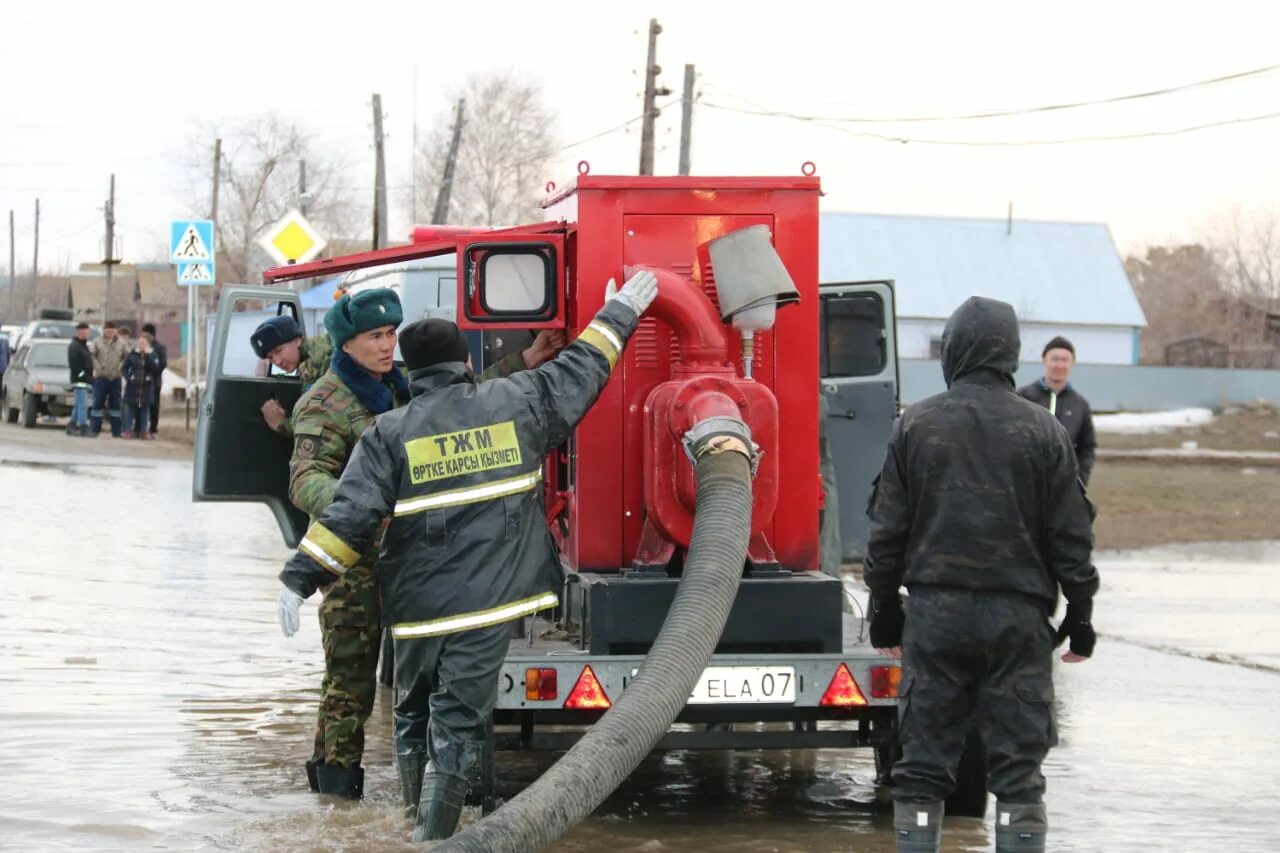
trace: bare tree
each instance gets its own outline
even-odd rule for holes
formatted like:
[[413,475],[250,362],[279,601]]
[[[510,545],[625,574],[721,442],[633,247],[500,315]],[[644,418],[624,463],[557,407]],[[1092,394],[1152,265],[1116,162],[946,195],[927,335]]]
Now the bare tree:
[[1164,363],[1166,345],[1192,337],[1203,337],[1226,345],[1227,322],[1223,307],[1229,294],[1225,284],[1226,274],[1214,252],[1200,243],[1169,247],[1149,246],[1143,256],[1130,256],[1125,259],[1125,268],[1148,321],[1148,326],[1142,335],[1140,360],[1144,363]]
[[[210,129],[202,135],[211,144],[190,147],[201,151],[188,164],[192,215],[207,216],[212,182],[212,140],[217,136],[223,139],[216,240],[218,245],[218,280],[250,283],[272,262],[255,242],[263,230],[293,208],[305,203],[307,219],[328,239],[353,235],[365,219],[364,208],[349,185],[349,168],[340,158],[324,151],[310,132],[275,113],[251,117],[228,129]],[[305,161],[307,198],[300,198],[299,175]]]
[[1222,259],[1232,289],[1240,298],[1256,301],[1273,308],[1280,299],[1280,216],[1273,206],[1249,211],[1235,206],[1216,216],[1207,226],[1208,240]]
[[553,130],[555,116],[538,84],[521,78],[514,70],[473,74],[461,87],[450,93],[450,109],[440,114],[417,151],[414,170],[418,191],[428,210],[438,191],[445,169],[454,120],[453,104],[464,98],[466,103],[460,147],[452,187],[448,220],[454,224],[495,226],[540,220],[539,202],[555,146]]

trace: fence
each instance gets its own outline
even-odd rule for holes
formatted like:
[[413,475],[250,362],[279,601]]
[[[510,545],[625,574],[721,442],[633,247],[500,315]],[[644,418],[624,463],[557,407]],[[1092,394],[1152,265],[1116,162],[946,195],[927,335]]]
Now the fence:
[[[1271,370],[1080,364],[1073,369],[1071,382],[1088,400],[1095,411],[1151,411],[1195,407],[1219,408],[1228,404],[1261,401],[1280,406],[1280,370]],[[906,405],[942,391],[945,387],[939,362],[935,360],[903,359],[900,363],[901,400]],[[1038,361],[1021,364],[1016,377],[1019,386],[1033,382],[1042,377],[1042,366]]]

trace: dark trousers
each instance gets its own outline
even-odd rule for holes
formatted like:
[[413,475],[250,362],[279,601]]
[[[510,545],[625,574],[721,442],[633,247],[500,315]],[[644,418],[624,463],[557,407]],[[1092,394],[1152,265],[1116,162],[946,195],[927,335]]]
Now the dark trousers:
[[495,705],[500,669],[510,644],[511,632],[510,622],[497,625],[443,636],[395,640],[396,705],[395,710],[395,747],[398,755],[428,754],[433,772],[467,779],[478,758],[485,731],[485,725]]
[[159,412],[160,410],[161,386],[157,384],[154,391],[153,401],[149,408],[149,424],[150,432],[154,434],[158,431]]
[[976,727],[986,747],[989,790],[1005,803],[1041,803],[1046,783],[1039,767],[1057,739],[1053,710],[1052,656],[1054,635],[1040,603],[1017,595],[934,588],[913,588],[905,604],[906,620],[903,648],[903,674],[899,695],[899,735],[903,753],[892,773],[895,800],[925,804],[944,800],[955,787],[956,773],[968,732]]
[[91,432],[96,435],[100,432],[104,414],[109,416],[112,434],[118,437],[121,433],[121,378],[112,379],[94,378],[94,387],[93,403],[91,411]]

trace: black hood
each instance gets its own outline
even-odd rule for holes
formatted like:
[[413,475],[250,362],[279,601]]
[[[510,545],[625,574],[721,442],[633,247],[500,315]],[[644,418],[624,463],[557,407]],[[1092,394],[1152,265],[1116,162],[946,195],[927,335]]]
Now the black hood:
[[981,371],[991,372],[1003,378],[1012,388],[1020,354],[1020,341],[1017,318],[1012,306],[1001,301],[980,297],[970,297],[952,314],[945,327],[942,340],[942,369],[948,388],[963,377]]

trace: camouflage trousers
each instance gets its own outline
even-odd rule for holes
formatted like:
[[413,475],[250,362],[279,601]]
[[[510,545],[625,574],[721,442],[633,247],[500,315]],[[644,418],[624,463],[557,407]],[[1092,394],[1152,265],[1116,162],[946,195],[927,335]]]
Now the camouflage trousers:
[[325,589],[319,613],[326,667],[322,686],[315,741],[314,759],[322,759],[330,766],[349,768],[360,766],[364,745],[364,726],[372,711],[376,693],[376,674],[381,638],[380,608],[372,566],[362,562]]
[[1040,803],[1046,785],[1040,767],[1050,748],[1058,743],[1053,708],[1052,655],[1055,636],[1039,603],[1019,595],[952,589],[915,587],[905,603],[906,617],[898,714],[902,757],[891,772],[896,801],[931,804],[945,799],[956,786],[956,773],[969,731],[976,728],[987,752],[988,789],[1005,803]]

